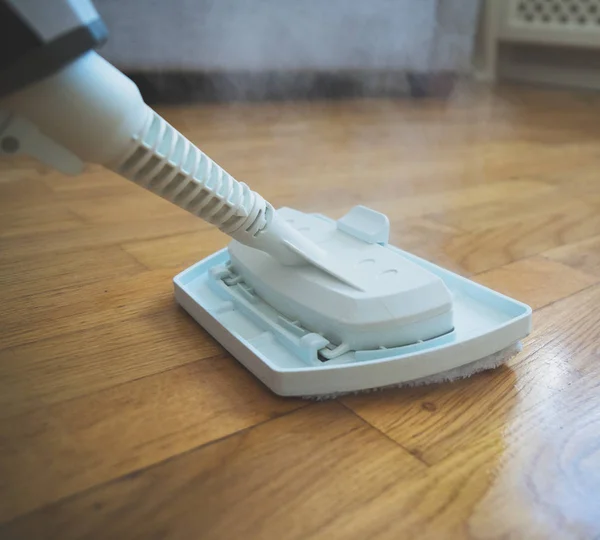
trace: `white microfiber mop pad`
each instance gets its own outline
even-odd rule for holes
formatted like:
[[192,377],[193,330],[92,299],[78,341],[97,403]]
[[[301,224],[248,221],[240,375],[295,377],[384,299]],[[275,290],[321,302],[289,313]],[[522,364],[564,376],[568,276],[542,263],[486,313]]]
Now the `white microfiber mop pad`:
[[434,374],[430,376],[416,379],[402,383],[362,390],[355,392],[344,392],[320,395],[316,396],[304,396],[303,399],[318,401],[322,401],[336,398],[345,395],[379,391],[394,388],[414,387],[434,384],[451,382],[460,379],[468,378],[473,375],[480,372],[494,369],[507,362],[522,350],[522,345],[520,341],[504,349],[486,357],[444,372]]

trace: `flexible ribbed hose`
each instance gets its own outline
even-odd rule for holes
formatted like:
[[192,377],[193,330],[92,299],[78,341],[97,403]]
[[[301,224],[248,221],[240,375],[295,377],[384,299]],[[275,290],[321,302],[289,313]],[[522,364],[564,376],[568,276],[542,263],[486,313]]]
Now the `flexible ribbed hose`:
[[254,237],[268,226],[274,209],[261,196],[250,189],[246,184],[238,182],[148,106],[148,118],[142,130],[132,138],[132,146],[113,168],[116,172],[169,201],[216,226],[231,236],[248,235]]
[[[145,104],[135,84],[94,52],[89,51],[54,75],[11,95],[10,100],[2,100],[2,107],[29,120],[43,133],[69,152],[67,159],[75,159],[77,168],[84,162],[101,164],[167,200],[216,226],[239,242],[268,254],[280,263],[286,265],[312,264],[324,266],[322,250],[278,215],[270,204],[243,183],[239,183]],[[40,146],[36,149],[47,153],[48,147]]]

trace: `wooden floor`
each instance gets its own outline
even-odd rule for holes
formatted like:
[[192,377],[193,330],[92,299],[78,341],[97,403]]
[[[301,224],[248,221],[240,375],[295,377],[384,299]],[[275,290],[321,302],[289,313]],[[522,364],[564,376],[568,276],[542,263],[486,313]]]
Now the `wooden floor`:
[[393,243],[534,306],[534,331],[524,344],[524,351],[507,366],[456,383],[415,389],[383,391],[322,402],[278,398],[261,385],[173,302],[171,279],[176,273],[227,243],[224,235],[164,201],[97,167],[78,178],[65,177],[24,159],[0,162],[0,539],[155,539],[458,538],[491,539],[600,538],[600,96],[504,87],[495,94],[465,89],[448,102],[399,100],[288,104],[220,105],[161,109],[161,113],[236,177],[250,184],[271,202],[338,217],[358,202],[389,214]]

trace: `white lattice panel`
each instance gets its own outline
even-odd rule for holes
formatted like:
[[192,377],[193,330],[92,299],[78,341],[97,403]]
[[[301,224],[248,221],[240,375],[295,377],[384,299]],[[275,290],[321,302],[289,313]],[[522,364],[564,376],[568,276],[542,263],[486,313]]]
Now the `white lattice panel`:
[[516,0],[512,16],[514,20],[525,24],[550,26],[559,28],[567,26],[572,27],[591,27],[600,28],[600,0]]
[[499,38],[510,41],[532,42],[559,45],[578,45],[590,47],[600,47],[600,0],[490,0],[496,2],[501,14],[501,22],[499,30]]

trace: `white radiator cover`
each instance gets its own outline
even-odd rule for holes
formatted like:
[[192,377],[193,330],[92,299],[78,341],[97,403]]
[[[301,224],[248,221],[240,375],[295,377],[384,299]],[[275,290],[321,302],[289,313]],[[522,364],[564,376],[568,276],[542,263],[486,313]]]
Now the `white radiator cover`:
[[553,45],[559,45],[593,47],[600,46],[600,0],[510,0],[502,4],[503,10],[500,15],[501,22],[499,30],[499,39],[509,42],[534,43]]
[[486,0],[484,14],[478,40],[477,54],[479,66],[478,76],[485,80],[507,79],[560,86],[600,90],[599,60],[597,50],[600,46],[600,0]]

